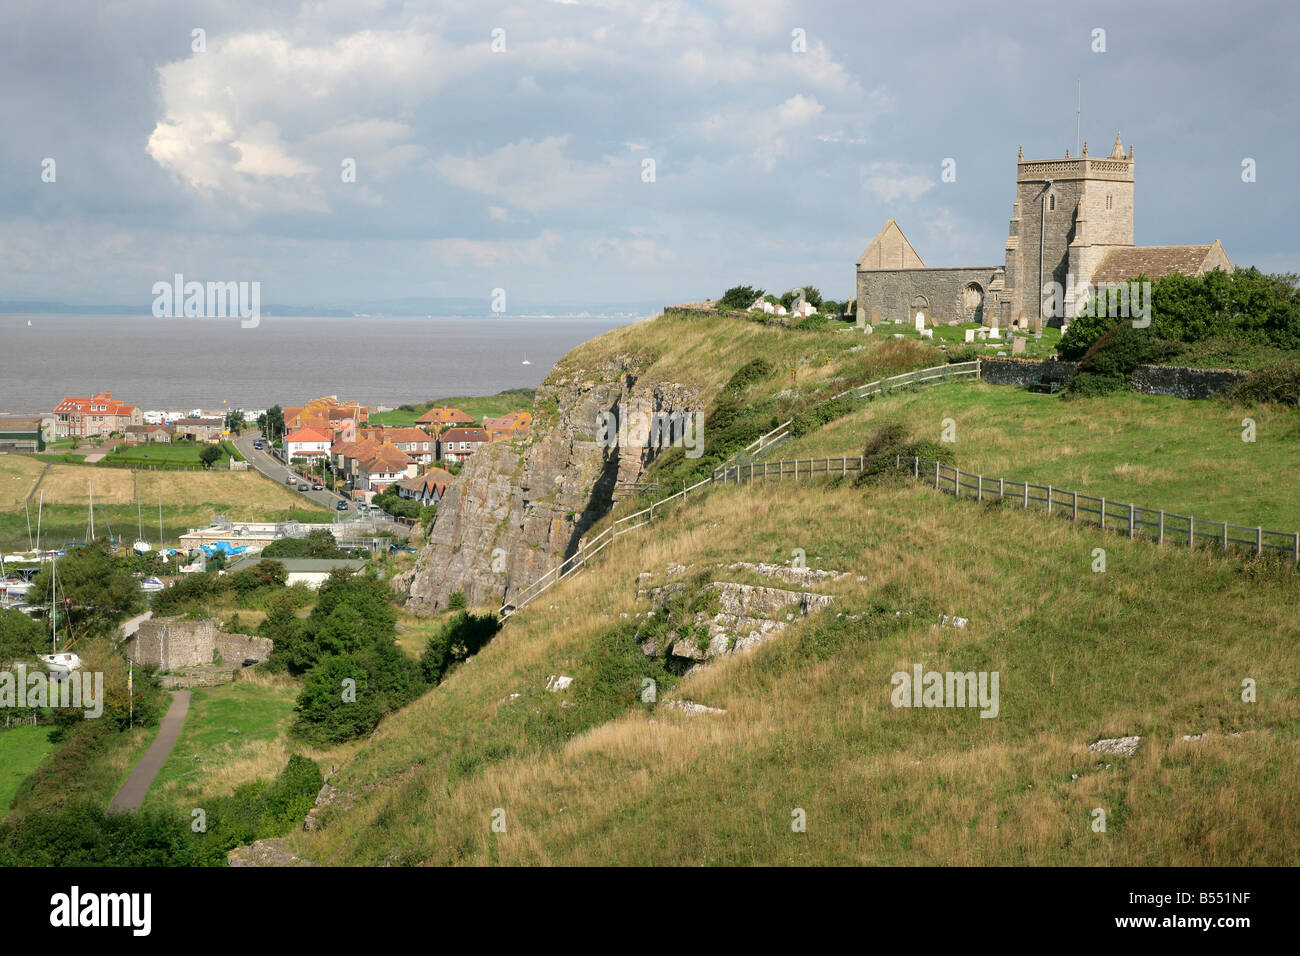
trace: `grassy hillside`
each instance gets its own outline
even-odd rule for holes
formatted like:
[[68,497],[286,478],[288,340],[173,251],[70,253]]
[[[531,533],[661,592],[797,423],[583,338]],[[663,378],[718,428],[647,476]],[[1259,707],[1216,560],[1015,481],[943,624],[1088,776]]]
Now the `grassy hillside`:
[[7,454],[0,456],[0,509],[21,507],[45,466],[33,457]]
[[[1277,864],[1293,860],[1300,843],[1296,801],[1300,672],[1289,607],[1296,583],[1292,569],[1135,542],[1063,521],[960,501],[906,484],[876,488],[785,486],[745,492],[721,488],[605,552],[599,563],[515,617],[501,636],[438,688],[393,717],[333,782],[361,796],[356,810],[336,815],[322,832],[292,835],[293,850],[327,863],[488,863]],[[851,572],[818,590],[835,595],[834,606],[746,655],[732,656],[684,678],[674,695],[727,710],[724,715],[688,716],[635,703],[636,670],[624,684],[603,685],[599,652],[622,619],[650,606],[636,599],[636,575],[674,565],[787,560],[794,548],[805,548],[810,566]],[[960,709],[897,709],[890,704],[891,674],[918,663],[935,670],[999,670],[1002,712],[994,720]],[[1094,740],[1132,734],[1144,738],[1133,757],[1098,756],[1087,749]],[[567,710],[542,688],[551,674],[578,675]],[[936,626],[941,613],[970,618],[965,631]],[[1242,679],[1258,681],[1259,703],[1241,702]],[[1090,571],[1094,546],[1110,555],[1106,574]],[[493,834],[488,823],[498,807],[506,812],[507,832]],[[1107,833],[1091,832],[1091,811],[1107,810]],[[790,831],[795,807],[807,813],[807,834]]]
[[[1190,401],[1128,392],[1089,400],[1034,394],[1018,388],[965,382],[898,395],[862,405],[858,411],[774,449],[768,457],[785,459],[857,454],[884,420],[902,421],[915,436],[939,443],[945,419],[953,419],[956,440],[950,446],[961,469],[994,477],[1032,481],[1155,508],[1277,530],[1300,530],[1300,498],[1287,492],[1300,451],[1300,409],[1277,406],[1240,407],[1214,401]],[[1242,421],[1249,416],[1255,423],[1255,442],[1244,442]]]

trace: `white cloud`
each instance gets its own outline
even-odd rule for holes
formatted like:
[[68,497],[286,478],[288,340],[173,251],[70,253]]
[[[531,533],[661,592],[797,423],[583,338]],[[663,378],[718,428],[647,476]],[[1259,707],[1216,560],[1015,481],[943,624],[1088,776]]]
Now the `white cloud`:
[[901,199],[913,202],[935,186],[935,178],[904,171],[905,167],[900,162],[873,162],[862,167],[860,172],[863,189],[884,203],[891,203]]
[[563,153],[570,137],[556,136],[537,141],[526,139],[509,144],[482,156],[443,156],[434,163],[436,170],[456,186],[503,200],[509,205],[532,212],[564,206],[597,197],[612,186],[620,172],[632,183],[637,178],[626,159],[609,157],[599,163],[580,162],[566,157]]

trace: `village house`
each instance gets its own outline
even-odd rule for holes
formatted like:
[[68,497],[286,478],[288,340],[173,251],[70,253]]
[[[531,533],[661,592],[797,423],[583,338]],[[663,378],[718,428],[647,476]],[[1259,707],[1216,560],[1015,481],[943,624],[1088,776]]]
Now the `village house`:
[[399,480],[393,486],[399,498],[418,501],[422,506],[437,505],[445,493],[448,483],[455,477],[443,469],[433,468],[415,477]]
[[90,398],[66,397],[52,410],[55,423],[54,438],[59,439],[73,437],[77,438],[123,432],[127,426],[143,424],[143,414],[140,408],[112,398],[110,392],[95,393]]
[[532,417],[528,412],[517,411],[498,418],[484,418],[482,424],[483,430],[487,432],[491,441],[518,437],[527,433],[531,425]]
[[404,452],[391,444],[385,443],[370,457],[356,462],[356,476],[354,480],[354,487],[359,490],[377,492],[382,492],[390,485],[399,480],[414,476],[417,467]]
[[430,409],[416,419],[416,426],[436,426],[436,431],[449,426],[472,425],[476,420],[459,409],[448,407],[437,407]]
[[491,441],[488,434],[483,428],[449,428],[440,435],[438,441],[440,459],[450,462],[463,462],[481,447]]
[[330,452],[334,473],[347,481],[356,482],[358,462],[372,458],[382,445],[383,442],[370,438],[353,441],[337,440],[331,445]]
[[197,418],[187,417],[171,422],[172,434],[172,441],[181,440],[187,440],[206,443],[214,443],[222,439],[225,428],[225,424],[223,418]]
[[413,461],[425,466],[435,460],[437,451],[437,440],[427,432],[419,428],[389,428],[383,434],[383,439],[405,452]]
[[283,412],[286,431],[293,431],[305,428],[334,432],[343,430],[349,426],[356,427],[368,420],[368,409],[355,402],[341,402],[335,394],[311,400],[303,405],[283,408]]
[[284,449],[287,460],[291,461],[295,458],[326,458],[330,456],[333,437],[330,431],[307,428],[301,428],[287,435],[284,440]]

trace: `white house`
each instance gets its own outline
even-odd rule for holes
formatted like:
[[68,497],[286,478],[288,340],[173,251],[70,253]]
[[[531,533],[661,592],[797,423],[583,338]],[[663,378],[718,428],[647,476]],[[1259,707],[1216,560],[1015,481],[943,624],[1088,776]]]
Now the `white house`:
[[323,458],[328,457],[333,440],[333,436],[323,431],[307,428],[303,428],[289,434],[284,438],[284,448],[287,461],[297,457],[311,458],[318,457]]

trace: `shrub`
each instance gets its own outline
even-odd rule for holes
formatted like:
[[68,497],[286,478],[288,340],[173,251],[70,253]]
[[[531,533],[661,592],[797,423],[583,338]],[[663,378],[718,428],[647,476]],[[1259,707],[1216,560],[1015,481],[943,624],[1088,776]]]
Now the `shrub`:
[[979,348],[973,345],[968,345],[964,344],[960,346],[949,348],[946,353],[946,361],[950,364],[969,362],[978,359],[982,354]]
[[500,628],[502,622],[493,614],[474,615],[462,610],[448,622],[441,631],[430,638],[420,658],[420,665],[424,681],[432,686],[439,683],[450,668],[476,653],[491,640]]
[[764,295],[764,291],[747,285],[733,287],[727,290],[718,302],[718,308],[729,310],[746,310],[759,298]]
[[767,359],[759,358],[750,361],[738,369],[723,387],[721,393],[730,396],[737,396],[747,391],[749,387],[761,380],[770,376],[775,372],[775,367]]
[[1257,371],[1231,389],[1227,395],[1229,400],[1241,403],[1274,403],[1293,406],[1300,405],[1300,360],[1294,359],[1271,365]]
[[1131,321],[1125,320],[1113,326],[1090,347],[1081,359],[1079,372],[1066,388],[1069,393],[1080,396],[1093,396],[1130,388],[1129,376],[1139,365],[1162,361],[1176,351],[1176,346],[1157,338],[1150,328],[1134,328]]
[[956,459],[950,444],[910,439],[907,427],[897,421],[887,421],[880,426],[868,441],[863,450],[863,470],[853,483],[858,488],[882,483],[902,475],[897,466],[898,456],[936,461],[946,465],[955,465]]

